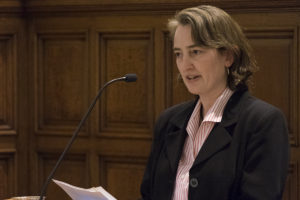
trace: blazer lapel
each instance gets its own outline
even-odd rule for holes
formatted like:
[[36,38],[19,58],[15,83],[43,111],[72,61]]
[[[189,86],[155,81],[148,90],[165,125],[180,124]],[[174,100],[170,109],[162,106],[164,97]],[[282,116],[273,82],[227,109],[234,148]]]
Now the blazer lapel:
[[193,102],[191,102],[178,113],[173,116],[170,120],[171,125],[173,131],[172,131],[167,134],[165,139],[166,143],[166,155],[169,161],[171,168],[172,172],[176,172],[177,168],[182,152],[186,136],[187,136],[186,127],[190,117],[198,100],[198,98]]
[[232,139],[231,132],[228,131],[230,130],[228,127],[235,125],[238,119],[238,116],[242,107],[242,105],[245,101],[245,99],[249,97],[247,90],[247,89],[244,90],[236,91],[229,100],[224,110],[223,116],[221,122],[216,124],[215,125],[213,129],[204,143],[197,156],[193,165],[194,166],[200,164],[211,157],[212,156],[219,151],[221,151],[224,147],[230,143]]
[[187,134],[185,130],[179,129],[178,131],[170,133],[166,139],[166,151],[167,157],[169,161],[172,171],[175,172],[177,168],[178,164],[183,148],[183,147],[185,140]]
[[223,148],[228,144],[231,142],[232,138],[229,132],[222,126],[219,123],[215,125],[215,126],[204,143],[195,160],[193,166],[197,165],[203,162],[212,156]]

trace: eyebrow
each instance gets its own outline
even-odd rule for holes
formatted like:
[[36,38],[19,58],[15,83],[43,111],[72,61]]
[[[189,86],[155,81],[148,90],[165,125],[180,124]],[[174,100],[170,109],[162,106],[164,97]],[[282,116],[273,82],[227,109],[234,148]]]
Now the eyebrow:
[[[188,48],[201,47],[198,45],[194,44],[187,47]],[[174,51],[179,50],[181,49],[179,48],[174,47],[173,49]]]

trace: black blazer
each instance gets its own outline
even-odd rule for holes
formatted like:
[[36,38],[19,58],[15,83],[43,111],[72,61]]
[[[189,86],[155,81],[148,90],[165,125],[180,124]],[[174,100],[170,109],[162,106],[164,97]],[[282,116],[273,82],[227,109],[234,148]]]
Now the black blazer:
[[[216,124],[204,144],[196,158],[190,172],[190,178],[188,200],[227,200],[231,199],[238,200],[277,200],[281,199],[288,170],[289,154],[288,132],[285,118],[279,110],[273,106],[251,96],[246,89],[235,92],[229,100],[224,110],[222,121]],[[143,200],[171,200],[174,188],[177,168],[181,155],[185,139],[187,135],[186,128],[189,119],[197,101],[184,103],[167,109],[159,118],[155,126],[153,143],[151,152],[142,183],[141,188],[141,192]]]

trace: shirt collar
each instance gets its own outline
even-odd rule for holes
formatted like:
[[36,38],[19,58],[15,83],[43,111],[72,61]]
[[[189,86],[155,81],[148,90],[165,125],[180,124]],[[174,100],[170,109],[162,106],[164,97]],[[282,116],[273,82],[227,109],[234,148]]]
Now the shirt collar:
[[218,123],[216,122],[221,122],[223,114],[224,109],[229,99],[233,93],[234,92],[227,87],[219,97],[218,97],[213,105],[208,111],[204,117],[203,122],[207,121],[208,122],[213,122]]
[[[234,92],[227,87],[222,93],[216,100],[213,105],[208,111],[204,117],[203,121],[201,122],[213,122],[218,123],[216,122],[221,122],[224,109],[226,104],[233,93]],[[199,127],[200,117],[200,112],[201,102],[200,97],[195,107],[188,123],[188,125],[187,127],[193,126]]]

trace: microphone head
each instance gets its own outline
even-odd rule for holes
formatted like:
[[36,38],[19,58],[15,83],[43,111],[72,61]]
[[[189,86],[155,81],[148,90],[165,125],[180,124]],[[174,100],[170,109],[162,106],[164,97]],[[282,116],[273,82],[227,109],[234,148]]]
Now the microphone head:
[[135,82],[137,79],[137,75],[135,74],[126,74],[125,77],[125,81],[128,82]]

